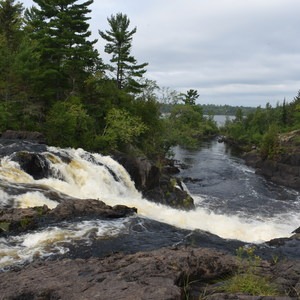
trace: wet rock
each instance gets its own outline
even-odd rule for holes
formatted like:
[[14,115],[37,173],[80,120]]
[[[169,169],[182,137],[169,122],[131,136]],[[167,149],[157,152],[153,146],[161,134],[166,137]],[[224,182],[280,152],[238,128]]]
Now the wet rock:
[[159,182],[158,186],[152,189],[145,191],[143,194],[146,198],[152,201],[173,207],[173,208],[180,209],[189,210],[194,208],[194,203],[193,199],[183,187],[180,179],[178,178],[171,177],[167,175],[162,175]]
[[281,156],[275,160],[268,159],[264,159],[260,156],[258,152],[254,151],[245,154],[243,157],[245,159],[245,163],[250,166],[255,168],[257,174],[261,175],[274,182],[281,185],[293,188],[299,191],[300,189],[300,177],[299,154],[297,153],[285,154]]
[[171,161],[164,165],[167,166],[161,170],[148,159],[139,157],[133,157],[123,154],[118,153],[113,157],[121,164],[122,164],[129,174],[134,182],[137,189],[142,192],[143,196],[149,200],[155,202],[170,206],[175,208],[188,210],[194,208],[194,202],[191,196],[185,191],[179,178],[172,177],[169,173],[175,173],[177,169]]
[[12,159],[14,161],[18,162],[22,170],[23,170],[37,180],[39,179],[46,178],[50,177],[52,173],[51,172],[50,165],[44,155],[37,153],[21,151],[22,152],[17,152],[13,154]]
[[300,234],[300,227],[299,227],[292,232],[293,233]]
[[46,141],[44,136],[42,133],[34,131],[35,132],[29,131],[22,131],[8,130],[4,132],[3,132],[1,136],[2,139],[24,140],[36,141],[35,142],[44,144]]
[[103,218],[107,219],[114,218],[120,218],[128,216],[133,214],[137,212],[137,208],[130,208],[126,206],[122,205],[117,205],[113,207],[106,205],[103,201],[92,199],[67,199],[61,203],[47,214],[47,219],[57,222],[59,221],[72,220],[76,218]]
[[106,219],[126,217],[137,212],[137,208],[132,208],[122,205],[117,205],[113,207],[107,205],[102,201],[91,199],[66,199],[51,210],[45,205],[41,207],[25,208],[16,208],[0,209],[0,235],[14,234],[30,230],[34,230],[41,226],[46,226],[53,223],[75,220],[79,218],[83,219],[100,218]]
[[18,208],[0,209],[0,229],[2,234],[17,233],[23,232],[29,230],[38,229],[38,219],[47,214],[50,210],[45,204],[44,206],[29,208]]
[[158,185],[159,184],[160,172],[159,168],[156,166],[146,158],[142,157],[135,157],[124,154],[119,153],[113,156],[127,171],[131,177],[131,178],[135,183],[136,188],[140,191],[148,190]]

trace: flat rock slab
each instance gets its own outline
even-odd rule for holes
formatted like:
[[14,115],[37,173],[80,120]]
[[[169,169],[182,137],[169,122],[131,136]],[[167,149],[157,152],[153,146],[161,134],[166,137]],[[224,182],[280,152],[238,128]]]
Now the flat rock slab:
[[141,252],[131,255],[117,254],[103,259],[93,258],[85,260],[79,259],[66,259],[54,261],[37,261],[19,270],[10,271],[0,274],[0,283],[1,299],[94,299],[143,299],[152,300],[183,299],[183,286],[194,277],[199,278],[204,281],[209,281],[232,273],[236,268],[236,262],[234,258],[224,253],[208,249],[182,248],[177,249],[164,248],[149,252]]

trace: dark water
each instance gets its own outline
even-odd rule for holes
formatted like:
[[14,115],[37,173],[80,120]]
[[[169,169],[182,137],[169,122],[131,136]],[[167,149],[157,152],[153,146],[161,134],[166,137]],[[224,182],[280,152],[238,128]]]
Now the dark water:
[[300,211],[300,199],[299,192],[274,184],[260,176],[256,175],[254,169],[247,167],[242,159],[232,153],[232,150],[223,143],[214,140],[207,142],[203,142],[200,148],[193,151],[183,149],[179,147],[174,148],[175,158],[186,166],[182,169],[180,175],[190,191],[195,196],[199,196],[201,200],[199,204],[218,214],[237,215],[250,219],[265,219],[275,217],[279,219],[288,215],[292,218],[299,215]]

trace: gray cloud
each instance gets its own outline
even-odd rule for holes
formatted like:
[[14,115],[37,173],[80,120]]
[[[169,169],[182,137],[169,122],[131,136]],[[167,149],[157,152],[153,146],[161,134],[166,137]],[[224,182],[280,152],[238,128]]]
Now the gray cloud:
[[[138,30],[133,41],[133,53],[140,62],[149,62],[147,77],[157,81],[158,85],[182,91],[192,88],[198,90],[200,94],[199,102],[207,103],[249,105],[253,106],[264,105],[269,102],[273,105],[285,98],[290,102],[300,89],[300,19],[298,15],[300,10],[300,0],[294,0],[186,0],[153,0],[149,1],[131,0],[95,0],[92,6],[91,27],[94,37],[99,38],[98,29],[104,30],[108,28],[107,17],[118,12],[126,13],[130,19],[132,27],[137,26]],[[98,45],[101,55],[107,59],[103,52],[104,41],[99,40]],[[25,6],[33,2],[25,0]]]

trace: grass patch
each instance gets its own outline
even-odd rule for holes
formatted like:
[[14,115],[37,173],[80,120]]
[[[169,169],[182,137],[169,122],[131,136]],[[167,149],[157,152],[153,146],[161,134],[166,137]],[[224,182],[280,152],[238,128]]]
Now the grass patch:
[[278,295],[276,288],[271,284],[267,278],[250,273],[243,274],[237,274],[228,280],[223,287],[227,293],[240,293],[247,294],[255,296],[273,296]]
[[256,296],[275,296],[279,294],[276,288],[270,281],[267,277],[262,276],[258,274],[258,267],[261,262],[261,258],[255,255],[255,247],[243,248],[245,247],[240,247],[237,251],[237,257],[239,261],[239,269],[235,275],[226,281],[222,288],[225,292],[230,293],[241,293]]

